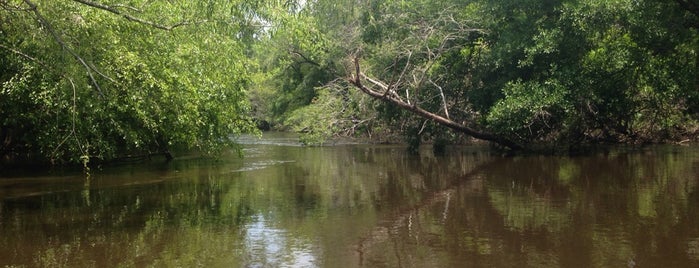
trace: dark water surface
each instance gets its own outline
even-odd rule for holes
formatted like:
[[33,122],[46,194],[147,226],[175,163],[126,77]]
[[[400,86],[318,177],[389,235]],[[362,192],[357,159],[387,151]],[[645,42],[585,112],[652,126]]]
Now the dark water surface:
[[163,164],[111,167],[93,171],[89,181],[82,174],[0,178],[0,267],[374,267],[699,267],[699,148],[666,146],[631,150],[616,149],[609,152],[579,157],[536,156],[502,157],[481,147],[456,148],[439,157],[427,152],[413,156],[398,146],[348,145],[308,148],[298,146],[293,138],[271,135],[264,139],[244,138],[246,158],[225,158],[218,161],[189,159]]

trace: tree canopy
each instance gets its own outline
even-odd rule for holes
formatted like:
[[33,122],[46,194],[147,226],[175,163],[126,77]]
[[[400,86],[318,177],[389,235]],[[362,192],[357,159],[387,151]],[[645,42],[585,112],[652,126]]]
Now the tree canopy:
[[[352,133],[368,135],[372,133],[399,134],[415,145],[424,139],[455,141],[459,136],[445,130],[440,124],[477,138],[489,140],[514,149],[556,145],[569,150],[580,145],[607,142],[638,143],[676,141],[697,137],[699,102],[699,41],[696,6],[692,1],[626,1],[551,1],[543,0],[521,1],[378,1],[352,1],[334,7],[335,13],[328,17],[326,1],[311,1],[300,14],[312,18],[306,27],[323,30],[324,42],[303,52],[305,56],[292,61],[292,65],[317,56],[328,62],[344,62],[329,69],[342,79],[326,84],[327,79],[305,84],[304,88],[313,98],[300,110],[303,120],[286,121],[312,135],[327,137],[353,129]],[[341,117],[353,118],[360,126],[337,120],[332,124],[316,124],[333,112],[328,103],[358,103],[362,107],[371,106],[369,114],[360,109],[344,109]],[[377,100],[372,103],[350,93],[356,87]],[[299,72],[299,81],[314,76]],[[362,69],[354,71],[354,59]]]
[[692,1],[624,0],[602,1],[561,1],[541,0],[511,1],[341,0],[234,1],[0,0],[0,155],[5,163],[25,160],[60,163],[76,163],[158,153],[181,149],[215,153],[234,145],[231,136],[255,131],[255,122],[268,122],[278,128],[302,132],[305,143],[314,144],[333,136],[363,136],[378,141],[406,141],[414,147],[427,139],[441,145],[475,137],[514,149],[553,145],[566,148],[603,142],[633,143],[679,141],[695,138],[699,128],[699,6]]
[[93,159],[107,160],[128,155],[159,153],[178,148],[214,152],[231,142],[228,136],[253,131],[246,94],[250,79],[244,41],[240,38],[250,26],[237,16],[244,13],[245,1],[206,2],[194,1],[130,1],[126,4],[115,1],[94,2],[85,0],[62,1],[25,0],[21,1],[0,1],[0,79],[2,86],[0,93],[0,157],[12,160],[33,160],[57,162],[84,162]]

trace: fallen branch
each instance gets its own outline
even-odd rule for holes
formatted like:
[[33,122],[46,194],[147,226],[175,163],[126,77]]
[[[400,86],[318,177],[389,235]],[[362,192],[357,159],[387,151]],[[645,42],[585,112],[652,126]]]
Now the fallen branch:
[[367,81],[384,90],[388,89],[387,85],[377,80],[370,78],[361,72],[358,58],[354,57],[355,72],[352,78],[347,79],[349,83],[371,97],[390,103],[419,116],[462,133],[466,134],[477,139],[493,142],[513,150],[521,150],[525,148],[517,143],[504,137],[493,134],[488,132],[477,130],[466,125],[441,116],[423,109],[415,104],[414,105],[401,99],[395,94],[385,94],[385,91],[381,92],[366,86],[362,83],[362,79]]

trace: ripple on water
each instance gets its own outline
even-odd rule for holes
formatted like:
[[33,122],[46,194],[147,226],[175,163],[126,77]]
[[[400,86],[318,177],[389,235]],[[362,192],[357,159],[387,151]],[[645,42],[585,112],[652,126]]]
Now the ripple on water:
[[283,164],[288,163],[292,163],[296,161],[290,160],[266,160],[264,161],[260,161],[249,163],[245,163],[243,167],[239,169],[234,170],[231,172],[242,172],[258,170],[266,168],[271,166]]

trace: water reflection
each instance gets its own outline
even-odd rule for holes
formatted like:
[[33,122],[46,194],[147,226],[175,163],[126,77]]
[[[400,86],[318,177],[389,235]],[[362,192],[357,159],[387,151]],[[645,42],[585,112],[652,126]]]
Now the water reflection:
[[[458,266],[462,264],[490,267],[532,266],[537,267],[622,267],[627,266],[652,267],[689,267],[697,265],[695,240],[699,229],[696,225],[697,213],[697,151],[669,152],[658,150],[615,155],[573,158],[526,157],[496,160],[496,164],[483,165],[478,176],[457,187],[449,199],[429,203],[410,212],[410,221],[400,217],[387,226],[388,236],[376,244],[376,255],[369,257],[369,263],[386,263],[390,266]],[[443,223],[436,219],[444,219],[444,208],[453,210]],[[387,256],[379,252],[396,252]]]
[[699,172],[699,150],[692,148],[660,147],[644,150],[621,150],[593,156],[577,157],[544,157],[534,156],[507,158],[492,155],[484,148],[460,148],[438,158],[426,152],[418,156],[407,155],[403,147],[358,145],[314,148],[299,147],[291,138],[285,137],[259,142],[252,139],[245,145],[246,159],[226,158],[217,161],[181,160],[167,165],[114,167],[95,172],[89,182],[78,175],[0,179],[0,248],[0,266],[55,267],[141,267],[145,266],[270,267],[578,267],[690,267],[699,265],[699,197],[697,181]]
[[311,244],[295,238],[286,233],[286,231],[271,227],[263,216],[257,216],[252,223],[246,226],[246,244],[245,246],[248,251],[247,255],[252,257],[246,267],[266,267],[273,266],[296,267],[311,267],[318,266],[314,256],[321,254],[314,253]]

